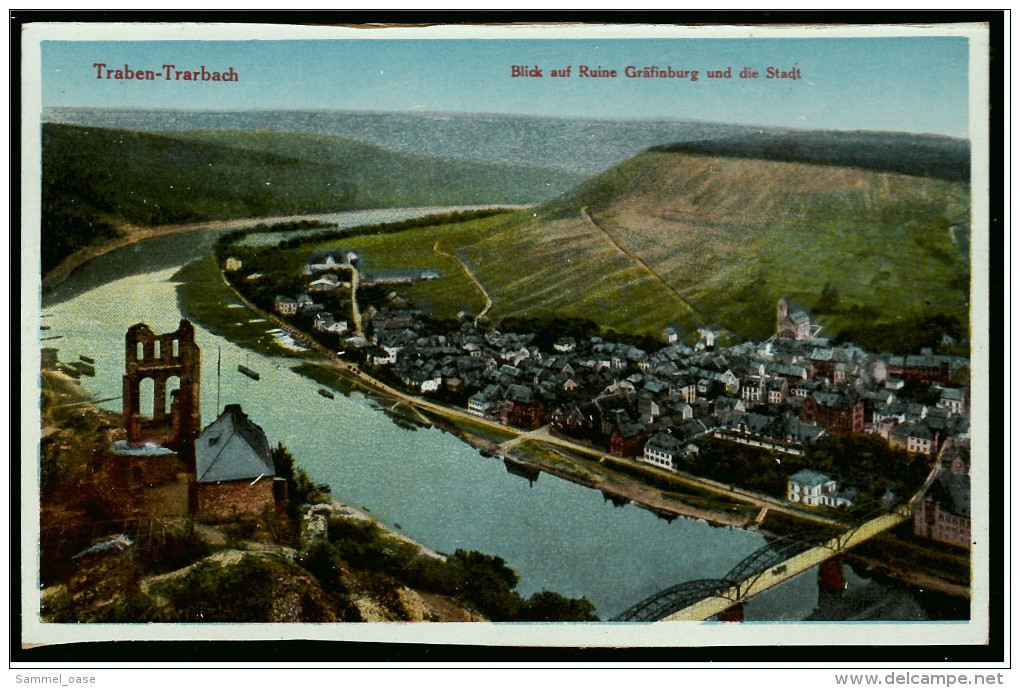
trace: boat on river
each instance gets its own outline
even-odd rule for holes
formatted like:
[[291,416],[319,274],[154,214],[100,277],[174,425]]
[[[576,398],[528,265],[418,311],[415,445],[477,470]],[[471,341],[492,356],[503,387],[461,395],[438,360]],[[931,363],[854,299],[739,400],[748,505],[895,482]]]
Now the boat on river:
[[94,366],[81,361],[76,361],[68,364],[69,367],[77,371],[80,375],[84,375],[90,377],[94,377],[96,373]]
[[260,374],[257,372],[243,365],[238,365],[238,371],[250,378],[257,381],[260,380]]
[[57,370],[70,377],[75,380],[79,380],[81,377],[81,372],[74,367],[67,364],[61,363],[57,363]]
[[328,399],[333,399],[335,398],[334,394],[330,391],[324,388],[320,388],[317,393]]

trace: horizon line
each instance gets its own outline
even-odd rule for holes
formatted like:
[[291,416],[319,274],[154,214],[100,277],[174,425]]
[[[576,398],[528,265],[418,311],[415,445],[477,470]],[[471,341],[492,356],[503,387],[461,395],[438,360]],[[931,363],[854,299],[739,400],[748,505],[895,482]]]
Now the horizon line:
[[911,131],[884,129],[870,129],[806,128],[783,125],[696,119],[656,117],[649,118],[581,116],[502,112],[425,110],[381,110],[314,108],[228,108],[224,109],[202,108],[150,108],[131,106],[100,106],[42,105],[43,121],[47,110],[74,110],[155,113],[235,114],[244,113],[325,113],[363,115],[409,115],[423,117],[477,118],[488,117],[514,118],[571,122],[646,123],[664,123],[718,125],[797,132],[809,132],[826,131],[830,132],[900,134],[936,137],[969,142],[971,137],[927,131]]

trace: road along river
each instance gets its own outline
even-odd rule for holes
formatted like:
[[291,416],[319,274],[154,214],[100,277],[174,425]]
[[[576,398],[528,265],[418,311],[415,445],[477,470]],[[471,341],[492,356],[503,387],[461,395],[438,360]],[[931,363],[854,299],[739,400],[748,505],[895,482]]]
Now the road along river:
[[[760,534],[683,517],[669,522],[636,505],[614,506],[600,492],[543,473],[534,483],[508,472],[501,460],[486,457],[455,436],[435,428],[411,429],[394,423],[382,405],[355,392],[328,399],[316,393],[321,385],[291,370],[311,355],[277,345],[261,347],[270,354],[245,349],[195,323],[197,341],[202,350],[202,423],[212,422],[219,406],[237,402],[265,430],[271,442],[285,443],[316,481],[331,484],[333,495],[432,549],[448,553],[460,548],[501,556],[522,578],[518,589],[525,595],[545,589],[592,600],[605,620],[659,590],[690,579],[719,577],[765,542]],[[120,396],[124,361],[124,332],[133,324],[146,321],[157,333],[175,330],[182,316],[175,275],[185,264],[209,256],[218,231],[161,236],[110,252],[79,268],[43,299],[45,336],[61,338],[44,343],[59,349],[63,362],[85,355],[95,359],[96,377],[83,379],[82,384],[97,400]],[[838,600],[820,599],[812,571],[751,601],[744,612],[747,620],[800,620],[812,618],[919,620],[930,618],[914,592],[907,587],[860,577],[847,568],[849,587]],[[388,221],[393,211],[358,212],[359,223]],[[249,326],[265,326],[268,343],[276,326],[245,310]],[[260,372],[258,382],[236,372],[238,363]],[[221,373],[217,381],[217,357],[222,356]],[[119,410],[117,399],[102,406]],[[244,308],[239,304],[224,304],[224,308]]]

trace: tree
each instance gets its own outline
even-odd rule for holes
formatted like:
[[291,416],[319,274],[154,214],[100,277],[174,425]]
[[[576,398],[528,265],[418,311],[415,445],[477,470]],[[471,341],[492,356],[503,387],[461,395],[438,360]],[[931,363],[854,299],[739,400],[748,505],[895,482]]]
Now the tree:
[[287,484],[288,504],[288,514],[293,517],[301,505],[308,502],[310,496],[315,490],[315,485],[305,470],[296,466],[294,457],[281,442],[271,452],[276,476],[285,479]]
[[455,592],[477,605],[480,611],[494,621],[509,621],[517,618],[523,601],[519,594],[513,591],[519,581],[519,577],[506,563],[501,557],[488,555],[475,551],[467,551],[459,549],[446,562],[453,567],[453,574],[450,578]]
[[838,309],[839,303],[839,296],[838,292],[828,281],[823,288],[814,310],[819,313],[833,313]]
[[520,621],[547,621],[570,622],[599,621],[599,617],[595,613],[595,605],[585,598],[576,599],[568,598],[558,593],[547,591],[532,594],[522,610],[520,617]]

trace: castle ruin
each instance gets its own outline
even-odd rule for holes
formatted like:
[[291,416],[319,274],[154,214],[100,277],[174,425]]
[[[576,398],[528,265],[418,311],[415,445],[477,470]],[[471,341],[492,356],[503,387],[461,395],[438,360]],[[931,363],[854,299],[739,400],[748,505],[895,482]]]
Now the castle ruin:
[[[126,334],[126,370],[123,380],[123,419],[128,443],[135,446],[148,443],[156,444],[174,451],[183,459],[190,461],[194,458],[194,441],[201,429],[200,400],[200,350],[196,344],[194,325],[183,318],[177,330],[166,334],[156,334],[143,322],[129,328]],[[152,417],[142,415],[142,384],[147,378],[153,381]],[[167,402],[167,386],[177,378],[178,387],[170,392],[169,406]]]

